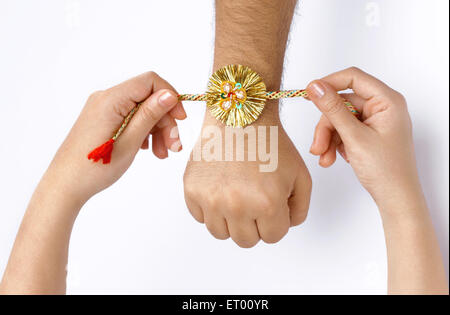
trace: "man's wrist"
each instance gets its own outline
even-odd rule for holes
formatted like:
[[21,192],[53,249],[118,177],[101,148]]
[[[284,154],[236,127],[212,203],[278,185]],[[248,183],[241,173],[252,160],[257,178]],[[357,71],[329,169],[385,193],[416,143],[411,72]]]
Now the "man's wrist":
[[[216,29],[213,72],[229,64],[242,65],[248,67],[260,75],[268,91],[275,91],[280,89],[286,45],[296,3],[296,0],[283,1],[275,3],[270,0],[238,0],[232,1],[216,0]],[[278,101],[267,101],[264,109],[258,120],[253,124],[258,125],[280,125]],[[211,122],[210,117],[206,117],[205,123]]]
[[237,57],[232,54],[220,54],[222,55],[216,56],[213,68],[213,72],[214,72],[223,67],[232,64],[239,65],[243,65],[251,69],[260,75],[264,82],[266,86],[267,91],[279,90],[281,85],[281,81],[283,65],[283,59],[276,63],[272,61],[267,61],[262,58],[253,57],[249,59],[240,57]]

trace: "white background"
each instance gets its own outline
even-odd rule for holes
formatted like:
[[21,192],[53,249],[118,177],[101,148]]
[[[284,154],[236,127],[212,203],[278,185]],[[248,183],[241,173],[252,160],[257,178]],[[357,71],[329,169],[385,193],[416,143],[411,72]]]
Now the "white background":
[[[282,118],[289,133],[309,168],[314,184],[310,214],[306,224],[291,230],[281,242],[275,245],[259,244],[251,250],[240,249],[231,240],[218,241],[190,216],[184,204],[182,177],[188,155],[199,132],[204,110],[202,103],[186,103],[189,119],[179,124],[185,151],[164,161],[155,159],[150,152],[141,152],[132,167],[113,187],[90,200],[77,220],[72,237],[69,261],[68,293],[114,293],[223,294],[254,293],[267,294],[290,293],[302,294],[321,293],[361,294],[386,292],[386,256],[382,227],[376,208],[367,193],[361,188],[349,166],[340,159],[331,169],[321,169],[308,151],[319,114],[315,107],[303,100],[289,100],[284,103]],[[212,65],[213,43],[213,1],[79,1],[75,0],[31,1],[1,0],[0,5],[0,136],[0,274],[4,270],[20,221],[33,190],[91,92],[108,87],[145,71],[154,70],[169,81],[182,93],[204,92]],[[387,0],[370,2],[350,0],[303,0],[299,4],[290,36],[284,78],[284,88],[302,88],[311,80],[353,65],[358,66],[387,82],[407,97],[412,118],[420,173],[448,271],[449,250],[449,145],[448,0]]]

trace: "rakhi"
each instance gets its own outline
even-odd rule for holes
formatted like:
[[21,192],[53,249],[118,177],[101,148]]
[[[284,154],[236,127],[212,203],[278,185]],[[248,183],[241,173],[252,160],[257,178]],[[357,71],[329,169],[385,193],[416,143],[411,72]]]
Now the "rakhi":
[[[261,114],[268,99],[276,99],[302,97],[306,98],[308,96],[306,90],[266,91],[266,87],[260,75],[246,66],[240,65],[227,65],[213,73],[210,79],[206,93],[202,94],[181,94],[177,96],[180,101],[206,101],[207,107],[215,118],[228,126],[235,127],[244,127],[256,121]],[[110,163],[114,142],[117,140],[139,108],[140,104],[138,104],[125,118],[119,129],[114,133],[113,137],[106,142],[89,153],[87,157],[95,162],[102,160],[104,165]],[[349,102],[345,100],[344,102],[347,108],[356,116],[360,114],[356,108]]]

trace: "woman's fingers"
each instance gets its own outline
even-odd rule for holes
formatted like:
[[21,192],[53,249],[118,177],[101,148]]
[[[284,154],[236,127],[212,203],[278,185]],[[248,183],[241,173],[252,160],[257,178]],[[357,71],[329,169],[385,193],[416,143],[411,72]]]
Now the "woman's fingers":
[[[176,105],[169,111],[169,114],[172,118],[180,120],[184,120],[187,116],[181,101],[178,101]],[[174,91],[178,96],[178,93],[174,87],[169,83],[167,81],[160,77],[156,74],[154,74],[154,78],[155,77],[158,79],[154,81],[154,90],[157,91],[163,89],[168,89]]]
[[[124,117],[136,106],[136,103],[143,102],[140,109],[134,117],[143,117],[142,114],[146,114],[146,119],[151,121],[150,127],[153,128],[153,123],[167,125],[167,129],[163,128],[163,140],[166,144],[167,148],[174,148],[174,143],[178,141],[179,137],[172,139],[170,137],[171,131],[176,125],[175,119],[186,119],[186,113],[181,103],[178,99],[178,92],[166,81],[153,72],[147,72],[113,87],[109,89],[109,93],[114,96],[117,101],[115,105],[119,113]],[[152,105],[157,105],[157,101],[148,101],[151,99],[155,99],[154,95],[159,94],[163,96],[162,90],[170,92],[172,96],[170,108],[166,108],[164,113],[160,111],[160,107]],[[158,142],[161,136],[157,136],[155,142],[158,149],[159,157],[165,156]],[[147,141],[144,137],[140,146],[147,147]],[[139,118],[134,118],[130,123],[130,125],[135,123],[133,122]],[[157,116],[163,113],[162,117]]]
[[163,135],[161,130],[158,130],[152,134],[152,150],[155,156],[159,158],[160,159],[164,159],[168,157],[168,151],[165,145]]
[[313,102],[318,108],[328,119],[332,126],[336,129],[343,140],[349,140],[359,133],[362,128],[361,122],[349,111],[344,103],[344,100],[331,85],[324,81],[317,80],[310,83],[307,89],[308,94]]
[[124,141],[118,141],[117,144],[123,147],[129,147],[130,152],[135,151],[136,153],[151,131],[166,114],[175,106],[178,101],[176,94],[170,90],[159,90],[146,99],[140,106],[120,137]]
[[[321,155],[328,151],[335,129],[326,116],[322,115],[316,127],[314,135],[314,139],[310,149],[310,152],[315,155]],[[366,100],[357,95],[353,93],[343,93],[339,95],[344,99],[352,103],[360,113],[362,113],[364,119],[366,118],[363,110]]]
[[[322,115],[320,120],[316,127],[315,131],[313,144],[311,146],[310,151],[312,154],[320,156],[319,164],[323,167],[330,167],[336,160],[336,149],[346,162],[349,162],[345,149],[345,147],[339,135],[334,127],[325,115]],[[343,93],[339,95],[345,100],[351,102],[362,115],[363,121],[367,118],[364,110],[364,106],[367,100],[353,93]]]
[[[176,96],[178,93],[173,86],[154,72],[150,71],[130,79],[109,89],[109,90],[116,98],[121,100],[121,103],[133,103],[135,104],[143,101],[148,98],[151,94],[163,89],[172,90]],[[186,113],[180,100],[169,112],[173,118],[182,120],[186,118]],[[128,113],[132,108],[132,107],[127,110]]]
[[326,117],[323,114],[317,125],[315,129],[314,138],[313,142],[311,146],[310,151],[313,155],[317,155],[318,156],[324,154],[329,148],[332,138],[333,133],[335,130],[334,128]]
[[172,116],[174,119],[183,120],[187,117],[187,115],[181,102],[176,103],[178,104],[170,111],[171,118]]
[[349,160],[346,152],[344,143],[340,143],[337,147],[337,149],[339,153],[346,162],[348,163],[350,162]]
[[356,108],[359,112],[363,112],[365,103],[368,101],[360,96],[359,96],[354,93],[340,93],[339,95],[345,100],[346,100],[353,104],[352,105],[356,107]]
[[322,80],[326,82],[332,86],[336,91],[342,91],[348,89],[352,89],[356,94],[365,99],[369,99],[376,96],[388,94],[392,92],[393,90],[383,82],[356,67],[352,67],[347,69],[334,73],[323,78]]
[[331,166],[336,160],[336,152],[338,144],[337,141],[340,141],[340,139],[338,140],[336,136],[338,135],[334,131],[333,136],[330,145],[327,151],[321,155],[319,161],[319,165],[326,168]]
[[178,127],[176,121],[171,116],[167,115],[158,123],[158,128],[161,130],[166,148],[173,152],[178,152],[182,150],[182,146],[179,135]]
[[141,147],[142,150],[148,150],[149,148],[149,134],[142,144]]

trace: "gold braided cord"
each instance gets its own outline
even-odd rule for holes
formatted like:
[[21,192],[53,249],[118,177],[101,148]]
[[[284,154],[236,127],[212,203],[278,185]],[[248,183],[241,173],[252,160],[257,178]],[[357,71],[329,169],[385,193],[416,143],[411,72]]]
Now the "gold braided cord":
[[[293,90],[275,91],[266,92],[266,99],[274,99],[291,98],[302,97],[307,98],[308,96],[306,90],[302,89]],[[207,101],[207,94],[180,94],[178,97],[180,101]],[[350,112],[352,112],[356,117],[360,114],[356,107],[346,100],[344,100],[344,103]]]
[[[180,101],[205,101],[212,115],[220,121],[228,126],[237,127],[243,127],[256,121],[264,109],[265,104],[267,99],[276,99],[301,97],[308,98],[307,92],[303,89],[277,91],[266,91],[266,87],[262,79],[259,74],[247,67],[242,65],[228,65],[214,72],[210,79],[206,93],[200,94],[181,94],[177,96]],[[141,104],[139,103],[125,118],[119,129],[117,130],[112,139],[115,140],[120,136],[129,123],[132,118],[139,108]],[[351,113],[357,116],[361,113],[349,102],[345,100],[345,104]],[[234,87],[237,87],[241,90],[245,91],[245,97],[241,99],[235,99],[237,91]],[[228,100],[233,102],[233,106],[223,108],[223,102]],[[225,91],[224,84],[228,84],[234,89]]]
[[[210,79],[206,93],[200,94],[182,94],[178,95],[178,101],[204,101],[213,116],[227,126],[238,127],[244,127],[252,123],[258,119],[264,108],[267,100],[276,99],[302,97],[307,98],[308,96],[306,91],[302,89],[278,91],[266,91],[266,86],[259,74],[247,67],[242,65],[228,65],[214,72]],[[126,128],[133,117],[140,107],[142,103],[138,103],[129,113],[124,119],[120,127],[114,134],[112,138],[89,153],[88,158],[97,161],[103,158],[103,164],[110,163],[113,144],[120,136]],[[352,114],[358,117],[360,114],[356,107],[346,100],[344,100],[344,104]]]
[[[304,90],[285,90],[287,91],[282,91],[266,92],[266,98],[269,99],[294,98],[295,97],[307,97],[307,92]],[[127,126],[129,122],[134,115],[137,111],[141,104],[140,102],[136,107],[134,107],[124,120],[121,126],[114,135],[113,138],[115,140],[119,137]],[[207,94],[180,94],[177,98],[181,101],[207,101]],[[356,116],[360,114],[356,107],[346,100],[344,103],[347,107],[350,112]]]
[[138,103],[129,113],[125,118],[122,123],[122,124],[118,130],[116,132],[112,138],[114,140],[115,140],[120,136],[127,126],[134,115],[137,111],[141,105],[143,103]]
[[279,99],[286,98],[303,97],[307,97],[307,92],[304,90],[287,90],[283,91],[279,91],[267,92],[266,94],[266,98],[269,99]]
[[[304,90],[286,90],[284,91],[278,91],[266,92],[265,95],[266,99],[277,99],[288,98],[303,97],[307,97],[307,92]],[[125,118],[122,124],[115,134],[114,133],[113,139],[116,140],[122,133],[129,123],[129,122],[137,111],[141,104],[140,102],[136,107],[133,108],[130,112]],[[205,94],[180,94],[177,98],[181,101],[207,101],[209,95]],[[360,114],[356,107],[346,100],[344,103],[347,107],[350,112],[356,116]]]
[[[303,97],[307,97],[307,92],[304,90],[287,90],[285,91],[280,91],[266,92],[265,97],[267,99],[277,99],[288,98]],[[180,94],[177,98],[181,101],[207,101],[207,94]]]
[[178,97],[179,100],[182,101],[207,101],[207,95],[205,94],[180,94]]

